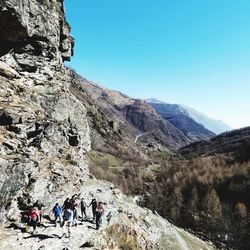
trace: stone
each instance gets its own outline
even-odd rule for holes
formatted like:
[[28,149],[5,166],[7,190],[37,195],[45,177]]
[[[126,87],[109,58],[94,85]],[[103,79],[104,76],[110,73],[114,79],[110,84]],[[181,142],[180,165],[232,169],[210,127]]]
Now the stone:
[[7,64],[3,62],[0,61],[0,75],[5,77],[8,78],[14,78],[18,76],[18,75],[17,71],[12,68]]
[[0,58],[5,61],[8,61],[9,65],[18,71],[37,72],[45,66],[54,68],[62,66],[62,62],[70,59],[73,54],[74,40],[70,33],[71,29],[66,20],[64,8],[64,2],[60,0],[42,1],[31,0],[23,2],[18,0],[0,0],[0,21],[1,25],[0,30]]

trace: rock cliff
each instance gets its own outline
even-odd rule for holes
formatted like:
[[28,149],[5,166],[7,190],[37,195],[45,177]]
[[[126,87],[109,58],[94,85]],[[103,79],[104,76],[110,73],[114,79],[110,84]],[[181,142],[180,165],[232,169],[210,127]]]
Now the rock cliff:
[[[27,1],[9,0],[0,0],[0,86],[0,190],[0,249],[76,249],[87,247],[94,249],[128,249],[213,249],[213,246],[198,239],[185,231],[176,228],[158,215],[153,213],[149,210],[139,208],[132,199],[125,196],[109,183],[97,180],[89,174],[85,156],[91,145],[88,113],[80,98],[72,92],[72,85],[76,85],[74,74],[63,66],[63,61],[71,58],[74,40],[70,35],[70,28],[66,21],[62,0],[31,0]],[[98,233],[94,230],[89,222],[82,223],[76,228],[72,230],[73,234],[71,238],[63,238],[63,229],[57,229],[52,226],[48,216],[43,220],[43,227],[38,227],[38,234],[30,235],[30,230],[23,222],[23,216],[36,200],[40,199],[45,206],[44,215],[48,215],[56,201],[62,203],[65,198],[74,194],[84,198],[88,202],[94,197],[105,202],[106,212],[103,227]]]
[[0,80],[1,84],[0,109],[1,153],[0,160],[1,164],[0,175],[0,219],[11,218],[15,217],[13,206],[22,207],[24,203],[30,202],[39,197],[47,201],[56,193],[72,186],[77,186],[88,174],[84,155],[90,148],[89,128],[86,116],[86,110],[82,103],[68,91],[72,79],[70,71],[64,69],[63,60],[69,60],[73,52],[74,39],[70,36],[70,27],[66,21],[63,1],[11,1],[0,1],[0,45]]
[[59,68],[64,60],[69,60],[73,52],[74,40],[70,34],[70,27],[65,18],[64,5],[63,0],[46,0],[42,1],[38,0],[23,1],[15,0],[0,0],[0,21],[1,25],[0,30],[0,53],[1,59],[5,61],[13,68],[19,71],[34,72],[39,70],[46,74],[52,69]]

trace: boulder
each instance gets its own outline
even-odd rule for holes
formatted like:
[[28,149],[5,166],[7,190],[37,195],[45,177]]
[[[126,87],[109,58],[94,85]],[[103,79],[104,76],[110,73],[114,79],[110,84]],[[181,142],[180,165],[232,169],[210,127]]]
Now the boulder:
[[14,78],[18,76],[18,75],[17,71],[12,68],[7,64],[3,62],[0,61],[0,75],[7,78]]

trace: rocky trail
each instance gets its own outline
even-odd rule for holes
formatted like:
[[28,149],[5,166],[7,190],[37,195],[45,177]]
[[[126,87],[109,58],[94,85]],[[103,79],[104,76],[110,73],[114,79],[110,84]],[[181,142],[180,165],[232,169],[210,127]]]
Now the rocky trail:
[[[103,201],[105,204],[105,212],[102,225],[99,231],[95,230],[95,225],[91,220],[91,209],[87,210],[88,219],[81,221],[80,219],[78,225],[70,228],[66,226],[62,228],[58,225],[56,228],[53,223],[44,217],[41,226],[37,228],[37,232],[32,234],[32,228],[23,223],[15,223],[11,222],[3,228],[1,230],[0,245],[0,249],[16,250],[33,249],[31,250],[42,249],[50,250],[59,249],[68,249],[72,250],[84,248],[85,249],[177,249],[183,250],[192,249],[214,249],[212,245],[201,240],[183,230],[180,231],[185,237],[185,241],[180,234],[178,229],[163,218],[149,210],[138,207],[133,199],[124,195],[111,184],[93,179],[89,179],[79,191],[80,198],[84,196],[88,205],[93,197]],[[51,212],[51,207],[46,207],[43,213],[47,215]],[[195,242],[195,248],[188,248]],[[59,202],[62,203],[63,199]]]

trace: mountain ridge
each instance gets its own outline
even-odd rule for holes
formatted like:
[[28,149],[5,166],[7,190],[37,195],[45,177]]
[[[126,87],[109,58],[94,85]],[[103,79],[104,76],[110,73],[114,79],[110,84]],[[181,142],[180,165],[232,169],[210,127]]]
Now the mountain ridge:
[[170,104],[159,100],[154,98],[149,98],[144,100],[148,101],[147,102],[153,104],[151,105],[157,104],[166,105],[166,108],[168,112],[176,114],[182,114],[188,116],[196,122],[200,124],[209,130],[216,134],[219,134],[223,132],[232,130],[232,128],[222,121],[211,118],[201,112],[189,107],[185,105],[175,104]]
[[170,122],[176,127],[181,130],[184,134],[193,140],[196,141],[209,139],[215,135],[214,133],[206,129],[203,125],[198,123],[190,117],[188,113],[178,105],[168,104],[157,101],[158,102],[151,102],[148,100],[149,105],[151,105],[162,118]]

